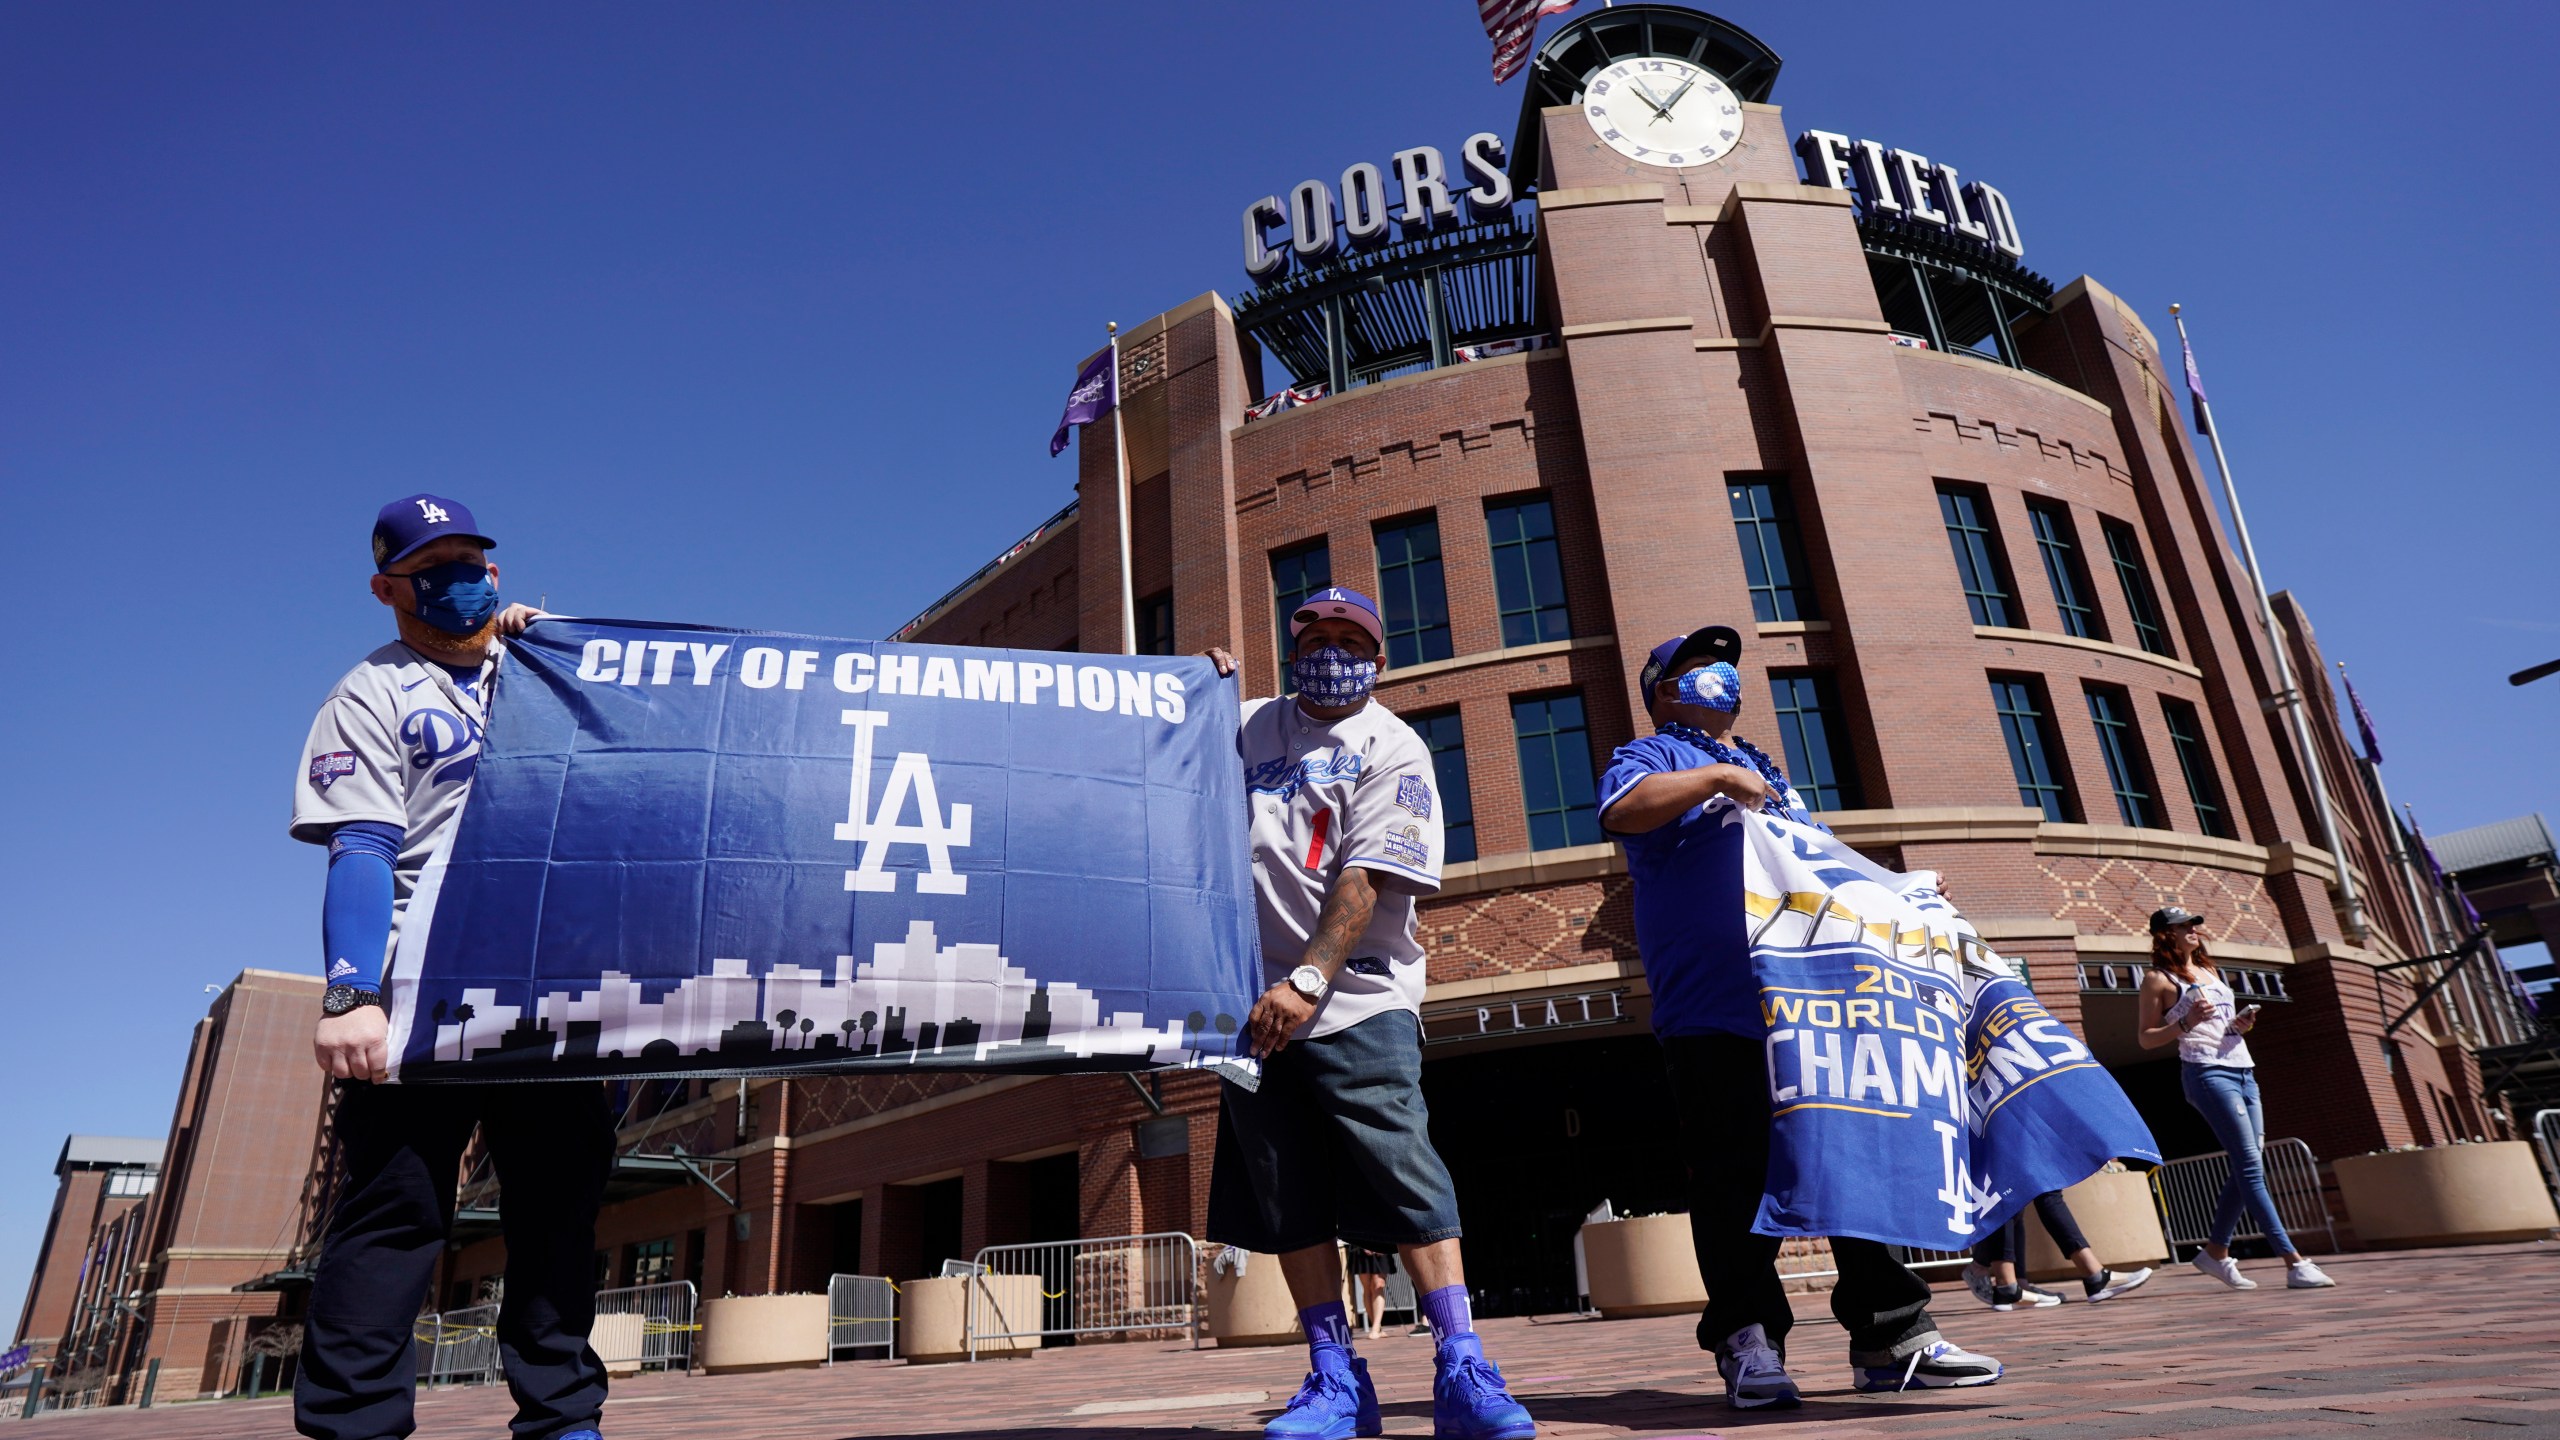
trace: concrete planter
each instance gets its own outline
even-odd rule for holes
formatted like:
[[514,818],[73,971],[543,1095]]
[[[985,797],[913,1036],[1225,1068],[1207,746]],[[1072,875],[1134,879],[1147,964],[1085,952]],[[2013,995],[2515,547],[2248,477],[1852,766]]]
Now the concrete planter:
[[823,1294],[782,1294],[754,1296],[729,1296],[710,1300],[702,1304],[699,1363],[710,1374],[745,1373],[820,1365],[826,1360],[829,1331],[828,1298]]
[[[2101,1264],[2120,1270],[2164,1264],[2170,1256],[2147,1175],[2128,1171],[2097,1173],[2061,1193]],[[2025,1218],[2026,1245],[2025,1274],[2037,1280],[2074,1278],[2077,1274],[2046,1234],[2039,1220],[2030,1213]]]
[[638,1313],[598,1315],[594,1317],[588,1344],[609,1375],[633,1375],[641,1369],[644,1350],[646,1316]]
[[1589,1224],[1582,1228],[1590,1299],[1606,1319],[1617,1319],[1700,1311],[1707,1293],[1698,1268],[1688,1216],[1671,1214]]
[[1213,1267],[1206,1275],[1204,1331],[1224,1349],[1296,1343],[1300,1337],[1294,1303],[1276,1256],[1252,1253],[1241,1276]]
[[[1038,1275],[990,1275],[964,1278],[937,1278],[906,1281],[900,1286],[898,1353],[911,1364],[941,1363],[968,1359],[967,1320],[972,1289],[980,1296],[981,1320],[988,1329],[1035,1331],[1041,1326],[1043,1296]],[[1040,1348],[1040,1337],[1034,1334],[1010,1339],[980,1339],[975,1350],[979,1357],[1027,1353]]]
[[2370,1246],[2398,1247],[2540,1239],[2560,1221],[2527,1142],[2504,1141],[2342,1157],[2332,1163],[2340,1194],[2359,1240]]

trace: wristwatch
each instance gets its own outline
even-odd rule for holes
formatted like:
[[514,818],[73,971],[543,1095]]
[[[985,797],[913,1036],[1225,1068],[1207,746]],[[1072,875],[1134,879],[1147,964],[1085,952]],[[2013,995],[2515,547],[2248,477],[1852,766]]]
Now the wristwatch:
[[1320,1001],[1329,987],[1329,982],[1323,972],[1316,967],[1302,964],[1288,973],[1287,982],[1292,989],[1311,1002]]
[[378,991],[345,985],[333,985],[326,990],[322,998],[322,1008],[324,1015],[332,1017],[341,1016],[363,1007],[370,1006],[387,1009],[383,997]]

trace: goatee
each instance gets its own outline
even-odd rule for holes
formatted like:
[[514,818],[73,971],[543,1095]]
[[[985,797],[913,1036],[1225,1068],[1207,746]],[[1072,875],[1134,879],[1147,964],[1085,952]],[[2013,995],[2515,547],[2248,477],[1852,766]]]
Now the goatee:
[[496,638],[497,617],[495,613],[470,635],[456,635],[430,625],[414,615],[404,612],[399,616],[401,635],[404,643],[438,661],[451,665],[475,665],[484,661]]

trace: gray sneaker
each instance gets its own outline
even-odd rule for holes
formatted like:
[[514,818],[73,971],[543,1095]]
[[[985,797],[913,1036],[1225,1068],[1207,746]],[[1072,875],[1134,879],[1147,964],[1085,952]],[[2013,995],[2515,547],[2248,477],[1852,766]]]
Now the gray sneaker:
[[2031,1308],[2050,1308],[2064,1304],[2062,1296],[2039,1286],[2022,1280],[2019,1289],[2022,1304]]
[[2201,1249],[2189,1262],[2200,1272],[2234,1289],[2248,1290],[2257,1288],[2257,1283],[2241,1274],[2235,1261],[2227,1256],[2217,1259]]
[[1940,1338],[1930,1342],[1901,1362],[1855,1368],[1854,1388],[1861,1392],[1894,1392],[1918,1388],[1965,1388],[1990,1384],[2000,1379],[2005,1369],[1998,1360],[1963,1350]]
[[1796,1408],[1802,1404],[1798,1388],[1783,1368],[1782,1358],[1767,1340],[1764,1328],[1756,1323],[1735,1333],[1715,1350],[1717,1368],[1725,1383],[1729,1405],[1734,1409]]

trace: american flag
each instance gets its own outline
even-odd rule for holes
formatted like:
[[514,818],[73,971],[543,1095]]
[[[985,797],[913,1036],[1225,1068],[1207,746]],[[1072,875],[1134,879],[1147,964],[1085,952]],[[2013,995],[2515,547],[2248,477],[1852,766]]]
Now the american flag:
[[1479,13],[1486,33],[1493,43],[1492,72],[1497,84],[1507,81],[1525,65],[1541,17],[1570,10],[1579,0],[1478,0]]

